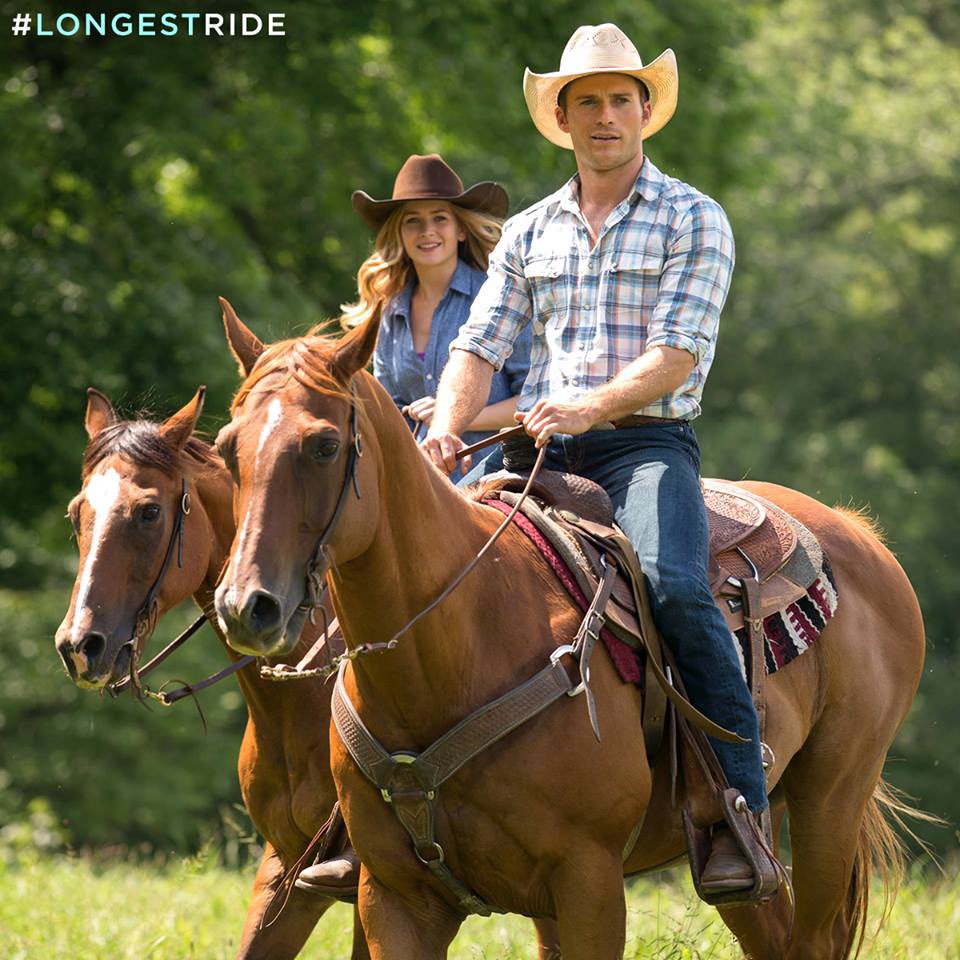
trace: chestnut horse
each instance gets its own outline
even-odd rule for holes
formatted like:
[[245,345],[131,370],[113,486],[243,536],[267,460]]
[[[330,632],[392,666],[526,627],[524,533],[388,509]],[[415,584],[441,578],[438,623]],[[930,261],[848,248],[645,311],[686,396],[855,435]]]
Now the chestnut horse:
[[[266,347],[231,313],[227,324],[229,344],[247,374],[217,444],[235,475],[239,529],[215,603],[230,644],[243,652],[274,656],[291,649],[309,602],[308,581],[325,567],[331,597],[349,647],[386,641],[439,596],[489,539],[503,515],[466,497],[422,456],[388,394],[364,371],[377,337],[376,322],[364,324],[337,341],[314,334]],[[786,488],[754,482],[744,485],[786,509],[816,534],[830,559],[840,594],[840,608],[812,649],[769,679],[767,738],[777,758],[768,780],[787,800],[792,843],[795,911],[784,893],[762,908],[723,908],[721,914],[753,960],[847,957],[861,947],[871,867],[894,868],[898,842],[884,815],[895,805],[880,778],[887,751],[911,703],[921,674],[925,638],[917,599],[901,567],[863,521]],[[594,657],[591,679],[605,736],[596,743],[582,698],[562,698],[465,765],[438,791],[435,830],[451,872],[476,895],[503,911],[556,919],[563,960],[612,960],[622,955],[625,937],[624,875],[648,869],[684,853],[677,812],[653,789],[641,731],[641,703],[635,687],[621,683],[606,655]],[[408,629],[393,649],[357,656],[344,668],[345,689],[365,727],[390,751],[423,750],[463,718],[541,671],[554,648],[571,640],[583,616],[523,533],[511,528],[451,596]],[[393,812],[332,732],[332,769],[350,834],[362,861],[359,908],[373,960],[442,959],[464,918],[444,886],[419,861]],[[642,821],[641,836],[624,863],[632,831]]]
[[[80,551],[79,569],[68,612],[56,635],[57,648],[72,679],[80,686],[98,689],[127,676],[137,610],[160,570],[182,494],[181,478],[186,479],[192,503],[185,522],[181,567],[171,562],[160,582],[155,620],[191,595],[204,612],[211,612],[214,589],[235,533],[232,510],[233,484],[222,462],[207,444],[191,435],[201,406],[201,393],[164,424],[118,420],[107,398],[90,390],[86,418],[89,443],[83,465],[83,488],[69,507]],[[320,917],[335,901],[295,889],[277,920],[261,929],[261,922],[282,878],[329,816],[336,794],[329,767],[330,685],[316,679],[280,684],[261,679],[255,664],[236,674],[249,711],[238,763],[242,799],[254,823],[266,841],[237,955],[245,960],[287,960],[297,955]],[[353,960],[369,957],[359,922],[354,925]],[[308,623],[301,646],[305,650],[318,634]]]

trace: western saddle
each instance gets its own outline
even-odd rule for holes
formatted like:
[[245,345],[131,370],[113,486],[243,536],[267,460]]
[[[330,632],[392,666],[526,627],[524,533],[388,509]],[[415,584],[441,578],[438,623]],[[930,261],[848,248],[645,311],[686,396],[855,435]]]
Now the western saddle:
[[[768,500],[726,481],[704,478],[702,486],[709,524],[710,543],[708,573],[711,590],[731,633],[746,627],[750,641],[750,658],[744,669],[763,729],[765,714],[763,683],[766,674],[763,618],[784,609],[803,596],[822,568],[822,551],[814,536],[801,523]],[[572,572],[585,595],[594,596],[602,572],[601,557],[608,544],[613,527],[613,505],[605,491],[590,480],[571,474],[542,471],[521,511],[550,542]],[[621,574],[616,580],[606,610],[606,624],[619,639],[635,647],[656,635],[649,609],[637,597],[629,578]],[[500,499],[512,505],[526,482],[526,474],[502,472],[489,475],[478,486],[475,499]],[[655,752],[660,738],[656,731],[662,724],[666,700],[657,682],[646,681],[645,725],[648,752]]]

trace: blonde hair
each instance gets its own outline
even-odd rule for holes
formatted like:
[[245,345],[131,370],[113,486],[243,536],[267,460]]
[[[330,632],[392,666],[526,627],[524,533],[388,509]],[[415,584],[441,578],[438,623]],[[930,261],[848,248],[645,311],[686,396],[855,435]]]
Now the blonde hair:
[[[376,236],[373,253],[363,262],[357,274],[358,302],[341,305],[341,325],[346,329],[360,325],[372,316],[378,306],[385,305],[404,289],[415,275],[413,263],[404,250],[401,237],[401,224],[405,203],[391,212]],[[483,212],[463,208],[451,203],[454,215],[466,238],[458,244],[458,256],[468,264],[484,271],[488,268],[489,255],[500,238],[503,220]]]

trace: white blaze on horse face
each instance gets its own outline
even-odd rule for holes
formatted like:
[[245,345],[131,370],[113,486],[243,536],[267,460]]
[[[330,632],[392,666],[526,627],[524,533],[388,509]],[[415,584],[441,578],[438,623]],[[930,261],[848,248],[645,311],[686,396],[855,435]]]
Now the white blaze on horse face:
[[[274,397],[268,407],[267,416],[259,437],[252,475],[252,482],[256,482],[260,461],[260,455],[269,437],[280,421],[282,413],[282,403],[279,397]],[[250,526],[250,512],[249,508],[245,514],[237,542],[237,546],[233,553],[233,558],[241,557],[244,549]],[[239,599],[235,577],[226,596],[227,603],[238,608]]]
[[[85,609],[91,585],[93,569],[108,522],[120,492],[121,478],[118,472],[112,468],[93,475],[86,485],[85,496],[87,503],[94,515],[94,521],[90,544],[85,561],[74,610],[74,620]],[[80,629],[79,625],[74,629]]]

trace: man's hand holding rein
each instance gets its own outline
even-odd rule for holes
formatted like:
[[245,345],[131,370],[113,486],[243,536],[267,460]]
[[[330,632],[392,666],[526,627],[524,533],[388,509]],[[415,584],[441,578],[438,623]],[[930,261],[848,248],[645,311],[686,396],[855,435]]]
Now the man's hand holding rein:
[[652,346],[608,382],[576,400],[567,402],[554,401],[549,398],[538,400],[529,411],[516,413],[516,417],[535,440],[538,448],[544,446],[555,433],[580,434],[600,425],[628,415],[666,394],[678,389],[689,377],[694,365],[694,357],[685,350],[667,346]]

